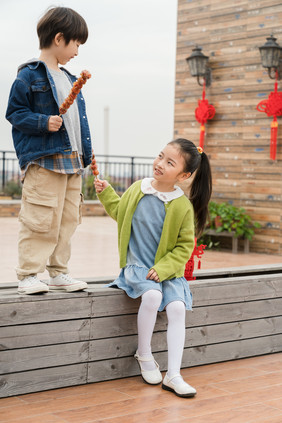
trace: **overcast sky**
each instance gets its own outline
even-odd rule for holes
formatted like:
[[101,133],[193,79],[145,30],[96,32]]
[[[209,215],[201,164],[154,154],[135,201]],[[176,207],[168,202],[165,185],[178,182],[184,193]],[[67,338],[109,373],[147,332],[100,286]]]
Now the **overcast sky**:
[[38,57],[39,53],[36,29],[37,21],[50,5],[72,7],[85,18],[89,29],[89,37],[86,43],[79,48],[79,55],[65,66],[77,76],[83,68],[89,70],[93,76],[83,89],[94,147],[97,154],[104,154],[104,109],[109,106],[109,154],[155,156],[163,146],[173,138],[173,126],[177,7],[177,0],[95,0],[51,2],[46,0],[0,0],[1,9],[0,26],[2,44],[0,76],[1,103],[0,129],[1,133],[0,149],[13,150],[10,124],[4,119],[10,87],[15,78],[18,65],[33,57]]

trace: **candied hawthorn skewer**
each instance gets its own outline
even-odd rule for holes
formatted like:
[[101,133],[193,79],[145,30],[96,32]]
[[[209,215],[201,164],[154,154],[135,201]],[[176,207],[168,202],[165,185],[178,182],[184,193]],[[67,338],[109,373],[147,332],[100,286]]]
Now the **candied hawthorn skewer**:
[[59,111],[60,115],[65,114],[70,106],[72,105],[75,100],[82,87],[87,81],[91,76],[91,75],[87,70],[83,70],[80,75],[82,75],[74,82],[69,95],[68,96],[64,101],[59,108]]
[[93,178],[98,177],[99,173],[98,168],[96,162],[95,156],[93,152],[92,153],[92,159],[91,166],[90,166],[92,170],[92,172],[94,176],[95,177]]

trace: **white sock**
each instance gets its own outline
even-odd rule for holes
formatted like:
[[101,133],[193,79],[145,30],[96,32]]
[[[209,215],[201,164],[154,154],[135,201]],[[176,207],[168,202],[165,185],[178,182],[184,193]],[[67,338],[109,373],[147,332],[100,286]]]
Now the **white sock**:
[[185,340],[185,314],[186,316],[185,304],[181,301],[175,301],[167,304],[166,310],[168,321],[167,337],[168,353],[168,367],[167,376],[170,378],[175,375],[179,375],[173,379],[173,383],[183,383],[182,377],[180,376],[180,371],[184,346]]
[[157,316],[158,309],[161,303],[162,299],[162,293],[157,290],[149,290],[142,295],[142,299],[141,304],[139,308],[137,320],[138,334],[138,353],[140,357],[145,358],[152,359],[147,362],[142,362],[142,369],[146,371],[147,370],[152,370],[157,369],[151,352],[151,340]]

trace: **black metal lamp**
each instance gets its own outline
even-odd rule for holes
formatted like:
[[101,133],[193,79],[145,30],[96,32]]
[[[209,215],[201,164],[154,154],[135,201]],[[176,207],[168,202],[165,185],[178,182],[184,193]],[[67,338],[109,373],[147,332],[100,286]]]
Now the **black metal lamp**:
[[267,39],[265,44],[259,48],[261,56],[262,66],[268,69],[268,74],[271,79],[275,79],[277,70],[278,74],[278,79],[282,79],[282,49],[276,41],[276,38],[271,35]]
[[202,52],[202,48],[197,46],[192,50],[192,54],[188,57],[187,56],[186,60],[189,66],[190,72],[193,77],[197,77],[197,81],[200,86],[203,86],[203,83],[201,82],[201,78],[205,80],[206,86],[209,86],[211,83],[211,71],[209,67],[207,65],[209,57],[204,55]]

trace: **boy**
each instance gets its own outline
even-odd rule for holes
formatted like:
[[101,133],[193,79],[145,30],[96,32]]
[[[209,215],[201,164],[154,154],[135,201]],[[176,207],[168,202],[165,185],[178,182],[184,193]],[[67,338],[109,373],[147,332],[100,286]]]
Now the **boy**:
[[[91,161],[92,153],[90,133],[87,120],[83,95],[79,93],[74,103],[62,117],[59,116],[59,106],[68,95],[76,78],[58,64],[64,65],[77,54],[80,44],[84,44],[88,37],[88,30],[85,20],[73,9],[62,7],[55,7],[48,10],[38,23],[37,28],[41,53],[39,59],[34,59],[20,66],[17,77],[11,89],[6,115],[12,126],[13,141],[21,169],[23,186],[21,211],[19,215],[20,227],[18,248],[19,252],[19,263],[16,269],[19,281],[18,292],[25,294],[43,293],[51,289],[61,289],[70,292],[86,289],[87,283],[73,279],[69,274],[67,266],[70,256],[70,239],[80,221],[81,195],[81,175],[84,169]],[[51,278],[47,284],[37,279],[37,273],[43,272],[46,267]]]

